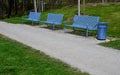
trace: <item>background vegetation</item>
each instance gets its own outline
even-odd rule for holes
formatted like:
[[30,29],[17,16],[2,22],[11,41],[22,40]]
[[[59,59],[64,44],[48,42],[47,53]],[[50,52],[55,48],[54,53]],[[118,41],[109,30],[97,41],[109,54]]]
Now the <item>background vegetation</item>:
[[[4,18],[8,17],[8,18],[12,16],[20,16],[24,14],[28,14],[29,11],[33,11],[34,4],[33,6],[34,2],[33,1],[35,0],[0,0],[0,18]],[[77,4],[77,0],[37,0],[37,5],[38,11],[43,11],[52,9],[56,9],[66,6],[73,6]],[[120,0],[85,0],[86,3],[100,3],[115,2],[120,2]],[[82,4],[84,0],[81,0],[81,4]],[[42,8],[43,5],[43,10]]]

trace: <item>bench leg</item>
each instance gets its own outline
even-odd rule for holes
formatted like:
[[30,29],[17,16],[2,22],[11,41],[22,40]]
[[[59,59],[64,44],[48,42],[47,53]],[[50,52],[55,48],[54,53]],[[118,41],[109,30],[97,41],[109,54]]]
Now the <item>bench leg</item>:
[[64,30],[63,28],[65,34],[66,32],[66,26],[64,24]]
[[66,33],[66,28],[64,28],[64,33]]
[[75,28],[73,26],[73,32],[75,32]]
[[86,38],[88,38],[88,29],[86,29]]
[[55,30],[55,25],[53,25],[53,30]]
[[39,20],[39,24],[40,26],[40,22]]
[[32,20],[32,25],[33,27],[34,23]]

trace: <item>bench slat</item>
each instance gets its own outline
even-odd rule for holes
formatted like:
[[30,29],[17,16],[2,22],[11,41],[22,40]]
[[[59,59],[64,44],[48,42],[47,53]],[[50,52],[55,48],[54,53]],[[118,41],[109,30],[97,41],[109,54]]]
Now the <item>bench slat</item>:
[[40,17],[41,13],[39,12],[30,12],[28,16],[28,18],[22,18],[22,22],[23,20],[27,20],[32,21],[32,26],[33,25],[35,24],[33,23],[34,21],[38,21],[40,24]]
[[54,30],[56,25],[61,25],[62,24],[63,16],[65,15],[61,14],[58,14],[48,13],[47,20],[46,21],[42,21],[40,22],[48,24],[53,25],[53,30]]
[[[97,30],[97,26],[99,22],[99,17],[97,16],[83,16],[79,15],[81,16],[75,15],[73,20],[73,24],[71,25],[69,25],[65,24],[65,27],[67,26],[75,28],[79,28],[86,29],[86,37],[88,37],[88,30]],[[63,28],[65,29],[67,28]],[[63,30],[65,31],[67,30]]]

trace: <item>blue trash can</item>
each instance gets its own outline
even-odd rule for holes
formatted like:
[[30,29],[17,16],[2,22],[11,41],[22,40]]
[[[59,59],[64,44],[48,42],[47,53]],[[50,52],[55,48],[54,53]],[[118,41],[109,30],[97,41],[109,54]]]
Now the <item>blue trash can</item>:
[[97,37],[98,40],[106,40],[107,34],[107,30],[108,22],[100,22],[98,26]]

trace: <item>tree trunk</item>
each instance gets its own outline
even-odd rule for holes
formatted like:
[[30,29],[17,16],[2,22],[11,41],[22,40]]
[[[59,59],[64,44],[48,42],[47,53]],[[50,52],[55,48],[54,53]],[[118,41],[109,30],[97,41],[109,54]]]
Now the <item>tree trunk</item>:
[[20,3],[16,0],[14,0],[14,5],[15,3],[14,7],[15,5],[14,9],[15,7],[15,15],[17,15],[18,11],[18,4],[16,3]]
[[8,18],[10,18],[12,11],[13,4],[13,0],[8,0],[8,5],[9,3],[8,7],[9,5],[8,10]]
[[3,17],[3,0],[0,0],[0,19],[4,18]]
[[37,12],[37,9],[36,0],[34,0],[34,11]]

